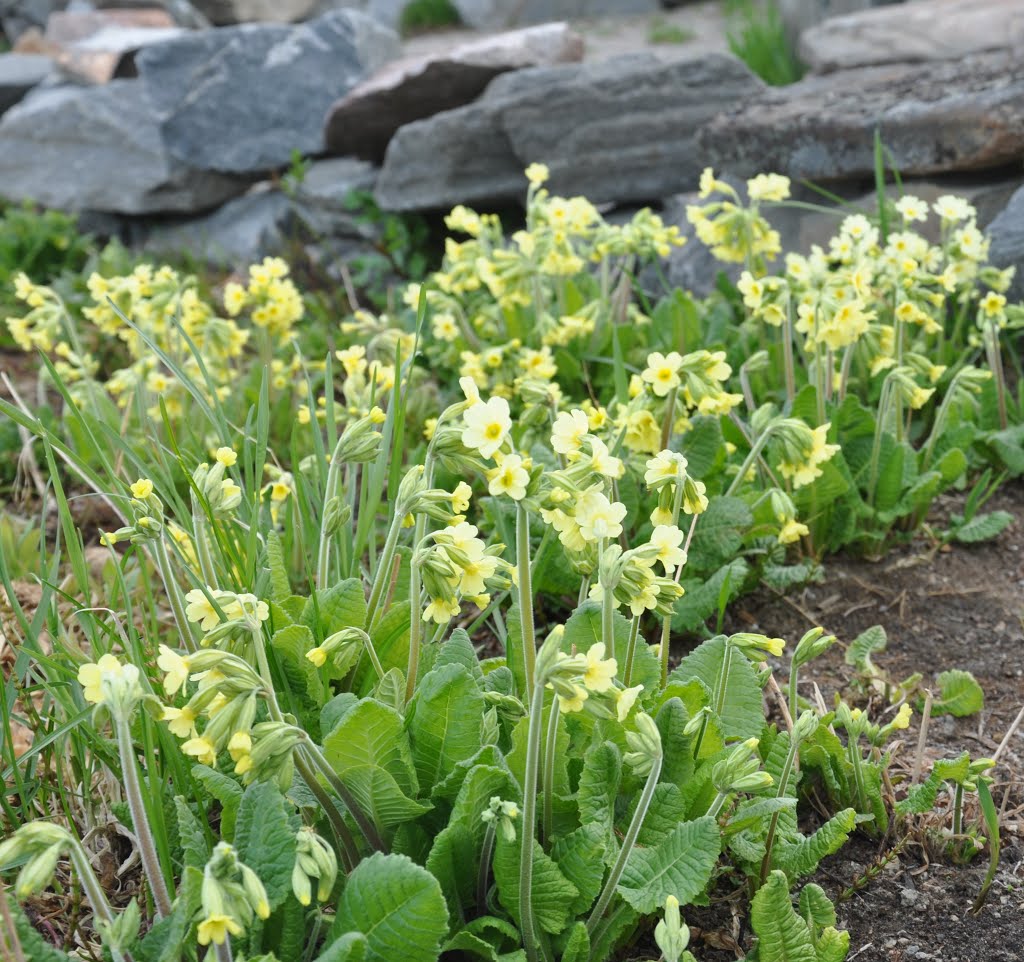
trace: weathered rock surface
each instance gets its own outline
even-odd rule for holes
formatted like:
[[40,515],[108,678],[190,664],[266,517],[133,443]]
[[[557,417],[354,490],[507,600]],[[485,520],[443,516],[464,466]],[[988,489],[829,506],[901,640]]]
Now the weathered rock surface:
[[48,77],[53,71],[55,65],[49,57],[38,55],[7,53],[0,55],[0,115],[24,98],[26,94]]
[[900,4],[900,0],[777,0],[777,6],[787,36],[794,45],[803,31],[827,19],[892,3]]
[[694,184],[704,163],[695,147],[694,134],[699,127],[727,105],[759,96],[763,86],[738,60],[722,54],[664,64],[652,55],[636,54],[596,63],[528,69],[498,76],[477,102],[401,128],[390,143],[377,189],[378,202],[387,210],[435,209],[456,203],[519,201],[526,188],[522,170],[534,160],[550,166],[552,191],[584,195],[595,202],[645,200],[673,194]]
[[186,33],[168,13],[160,8],[56,12],[50,16],[43,39],[44,46],[67,74],[82,81],[94,83],[106,83],[114,77],[134,75],[134,54],[147,45],[172,39]]
[[50,207],[73,211],[88,209],[131,214],[176,211],[197,211],[213,207],[245,189],[247,181],[197,170],[168,156],[141,83],[136,80],[117,80],[100,87],[63,86],[34,92],[0,118],[0,193],[12,200],[31,199]]
[[697,136],[700,150],[707,163],[744,177],[766,170],[823,181],[869,177],[873,170],[874,135],[877,128],[895,166],[906,176],[990,169],[1024,159],[1024,61],[1011,56],[995,55],[926,64],[870,67],[806,79],[790,87],[770,89],[710,121]]
[[193,0],[194,5],[215,25],[231,25],[250,22],[281,22],[285,23],[301,21],[312,14],[319,0]]
[[617,16],[650,14],[659,11],[660,5],[659,0],[453,0],[453,4],[457,10],[463,23],[479,30],[500,30],[532,23],[609,15]]
[[137,68],[153,104],[161,132],[171,154],[199,168],[234,173],[252,173],[287,166],[294,151],[312,155],[323,151],[323,120],[330,105],[399,52],[398,36],[366,15],[352,11],[335,11],[302,25],[251,24],[198,33],[146,48],[136,58]]
[[452,48],[449,52],[428,57],[404,58],[389,64],[371,78],[359,84],[332,107],[326,122],[325,141],[329,153],[355,156],[378,162],[382,161],[388,143],[400,126],[470,103],[482,93],[489,82],[501,73],[530,66],[545,66],[582,60],[584,40],[564,23],[553,23],[500,34]]
[[377,175],[375,168],[361,162],[343,158],[318,162],[311,165],[302,181],[289,194],[270,184],[256,185],[248,194],[230,201],[218,210],[204,217],[170,221],[153,227],[147,232],[143,247],[153,251],[170,251],[186,249],[210,264],[222,267],[241,268],[268,255],[288,253],[293,245],[309,242],[347,242],[350,249],[366,244],[366,232],[344,204],[351,191],[371,189]]
[[1016,273],[1008,296],[1011,301],[1018,301],[1024,299],[1024,186],[1012,196],[1007,206],[988,226],[987,231],[991,239],[989,254],[990,261],[997,266],[1003,268],[1016,265]]
[[1018,0],[917,0],[904,4],[876,8],[827,20],[805,31],[799,40],[799,56],[813,71],[821,73],[886,63],[910,63],[961,58],[978,53],[1014,50],[1024,54],[1024,5]]
[[67,6],[67,0],[0,0],[0,29],[12,45],[27,31],[33,29],[44,30],[50,14]]

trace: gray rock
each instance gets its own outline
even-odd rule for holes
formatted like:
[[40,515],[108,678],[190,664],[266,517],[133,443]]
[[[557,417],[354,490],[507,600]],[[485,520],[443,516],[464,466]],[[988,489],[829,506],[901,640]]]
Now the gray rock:
[[68,0],[0,0],[0,29],[12,46],[23,33],[33,28],[44,31],[50,13],[64,9],[68,4]]
[[532,161],[549,165],[551,191],[585,195],[596,203],[656,199],[693,186],[704,163],[694,147],[695,131],[728,104],[757,97],[763,86],[737,59],[722,54],[664,63],[649,54],[637,54],[594,63],[522,70],[498,76],[477,102],[401,128],[390,143],[377,189],[377,200],[385,210],[435,209],[456,203],[516,201],[523,197],[526,184],[522,171]]
[[1024,158],[1024,60],[997,55],[968,58],[963,61],[869,67],[809,78],[785,88],[773,88],[710,121],[696,137],[707,163],[745,177],[760,171],[776,171],[792,177],[826,181],[872,177],[874,162],[874,136],[877,128],[896,168],[906,177],[995,168]]
[[652,14],[660,9],[660,0],[452,0],[462,21],[467,25],[480,30],[500,30],[532,23],[602,16],[620,16]]
[[[147,0],[146,7],[158,7],[166,11],[178,26],[189,29],[208,29],[212,23],[188,0]],[[142,0],[99,0],[94,3],[97,9],[111,9],[138,8]]]
[[900,0],[777,0],[777,5],[787,36],[792,44],[796,44],[802,32],[827,19],[879,6],[900,2]]
[[196,7],[215,25],[232,25],[251,22],[279,22],[286,23],[304,20],[315,10],[318,0],[193,0]]
[[5,53],[0,55],[0,115],[16,104],[30,91],[44,80],[53,72],[54,64],[51,58],[41,55]]
[[323,152],[323,120],[331,104],[399,52],[398,37],[366,15],[352,11],[336,11],[299,26],[270,24],[246,25],[203,32],[146,48],[136,59],[137,68],[152,101],[163,137],[172,155],[203,169],[237,173],[251,173],[287,166],[294,151],[309,155]]
[[250,193],[230,201],[215,212],[199,218],[173,219],[144,229],[143,248],[155,252],[173,252],[187,250],[213,266],[240,269],[266,256],[293,253],[299,245],[328,244],[334,249],[352,249],[369,245],[368,228],[358,222],[343,204],[352,190],[372,188],[376,175],[374,168],[359,161],[341,159],[317,162],[308,169],[304,179],[287,192],[267,183],[256,185]]
[[564,23],[553,23],[496,35],[452,48],[449,52],[425,57],[409,57],[389,64],[371,78],[358,85],[332,107],[326,122],[325,141],[329,153],[356,156],[381,163],[389,140],[402,125],[471,103],[482,93],[489,82],[501,73],[530,66],[545,66],[582,60],[584,40]]
[[988,225],[987,232],[991,240],[989,252],[990,261],[997,266],[1003,268],[1016,265],[1016,272],[1009,296],[1011,300],[1024,300],[1024,187],[1013,195],[1005,209]]
[[140,81],[118,79],[103,87],[62,86],[34,92],[0,118],[0,193],[12,200],[32,199],[50,207],[73,211],[88,209],[119,213],[142,213],[203,210],[216,205],[246,189],[246,180],[199,171],[171,158],[165,150]]
[[803,32],[799,42],[799,58],[813,70],[818,73],[886,63],[908,63],[962,58],[977,53],[1024,49],[1024,6],[1016,0],[917,0],[906,4],[876,8],[827,20]]

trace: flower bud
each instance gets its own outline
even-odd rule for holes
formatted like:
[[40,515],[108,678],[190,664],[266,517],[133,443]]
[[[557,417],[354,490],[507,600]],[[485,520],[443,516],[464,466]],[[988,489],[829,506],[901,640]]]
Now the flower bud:
[[656,761],[662,758],[662,748],[660,732],[651,716],[644,712],[638,712],[635,717],[637,732],[626,732],[626,740],[631,751],[624,754],[623,759],[641,777],[648,775],[652,770]]
[[807,632],[797,645],[792,658],[793,667],[799,667],[816,658],[834,644],[837,640],[834,635],[824,635],[824,628],[816,627]]
[[675,896],[666,897],[664,918],[657,923],[654,935],[655,941],[662,954],[664,962],[678,962],[686,949],[690,938],[690,932],[688,927],[681,919],[679,903]]

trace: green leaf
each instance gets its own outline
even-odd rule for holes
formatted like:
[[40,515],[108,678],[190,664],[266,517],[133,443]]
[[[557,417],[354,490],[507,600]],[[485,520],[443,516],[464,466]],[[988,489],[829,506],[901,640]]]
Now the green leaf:
[[984,707],[984,692],[972,674],[968,671],[954,669],[940,673],[936,679],[940,689],[940,698],[932,702],[932,711],[933,715],[950,714],[956,717],[965,717],[981,711]]
[[[761,688],[758,683],[756,674],[747,657],[738,654],[731,658],[723,709],[721,715],[724,735],[730,738],[743,739],[760,736],[764,723]],[[684,683],[695,677],[713,691],[718,681],[725,649],[725,638],[720,636],[708,640],[684,658],[670,676],[670,681]]]
[[322,952],[317,957],[315,962],[365,962],[368,945],[366,937],[361,932],[349,932],[338,937]]
[[[464,824],[449,824],[435,837],[425,864],[428,871],[438,880],[448,907],[449,915],[453,918],[464,918],[467,908],[474,904],[476,881],[474,869],[479,860],[479,848],[469,827]],[[487,906],[476,906],[481,911]]]
[[174,801],[177,818],[178,832],[182,847],[184,865],[202,869],[210,858],[210,848],[205,834],[199,821],[182,796],[175,796]]
[[837,921],[835,907],[822,888],[814,883],[808,883],[801,891],[799,897],[799,912],[802,917],[819,930],[836,925]]
[[836,852],[841,848],[857,824],[857,815],[855,809],[847,808],[836,814],[811,835],[794,842],[779,841],[772,850],[773,867],[781,870],[790,878],[794,879],[813,872],[823,858]]
[[[694,770],[693,741],[684,731],[691,715],[681,697],[671,697],[662,705],[655,718],[662,741],[664,761],[659,781],[672,783],[680,787],[692,776]],[[700,681],[694,681],[694,686],[701,686]]]
[[681,437],[679,449],[688,460],[688,470],[691,476],[697,478],[707,478],[718,462],[724,460],[724,449],[720,419],[716,417],[698,415],[690,419],[690,429]]
[[990,540],[996,537],[1014,521],[1013,515],[1005,511],[998,510],[976,515],[971,519],[953,528],[955,540],[962,543],[971,544]]
[[604,860],[606,848],[606,836],[599,825],[585,822],[580,828],[555,841],[551,849],[551,855],[561,872],[578,889],[578,895],[570,906],[570,915],[578,916],[588,911],[599,893],[604,876]]
[[577,921],[571,930],[561,957],[561,962],[587,962],[590,958],[591,946],[588,932],[585,923]]
[[[644,847],[651,847],[661,842],[672,833],[681,822],[685,821],[688,810],[687,801],[678,785],[670,782],[661,782],[656,787],[648,810],[637,838],[637,845]],[[639,801],[639,796],[635,796],[629,809],[628,816],[624,821],[628,824]]]
[[470,921],[454,935],[443,947],[443,953],[454,952],[467,952],[481,957],[490,962],[526,962],[525,950],[514,948],[522,943],[518,930],[505,920],[490,916],[482,916]]
[[716,819],[706,816],[680,825],[656,847],[647,849],[634,848],[627,860],[617,891],[640,914],[649,914],[661,910],[668,895],[674,895],[684,906],[705,891],[720,852],[720,834]]
[[783,872],[773,871],[753,899],[751,905],[751,925],[757,938],[758,962],[819,962],[812,935],[803,919],[793,909],[789,894],[789,884]]
[[408,737],[401,717],[395,710],[372,699],[364,699],[346,713],[324,741],[324,753],[329,763],[378,827],[382,829],[416,818],[430,809],[430,805],[415,801],[419,786]]
[[[410,624],[409,606],[407,602],[394,605],[383,616],[370,634],[381,665],[386,672],[392,668],[398,668],[404,672],[408,664]],[[362,695],[369,694],[377,684],[379,678],[368,657],[362,657],[356,667],[351,683],[352,690]]]
[[879,625],[875,625],[860,633],[854,641],[850,643],[845,655],[846,663],[865,673],[869,673],[871,669],[871,655],[887,650],[887,635],[885,629]]
[[745,501],[735,497],[721,496],[712,499],[697,524],[689,551],[688,568],[702,572],[713,571],[732,561],[741,548],[745,532],[753,522],[751,510]]
[[289,683],[294,686],[301,686],[312,701],[321,702],[323,686],[317,669],[305,656],[315,645],[312,631],[306,625],[292,625],[280,629],[273,634],[272,639],[273,648],[278,654],[283,667],[288,673]]
[[476,681],[481,682],[483,675],[476,652],[467,632],[461,628],[455,628],[445,643],[441,645],[433,668],[437,669],[449,664],[458,664],[466,668]]
[[[531,837],[528,842],[533,845],[533,872],[532,889],[535,924],[543,931],[558,935],[565,927],[569,914],[569,908],[579,894],[578,890],[562,873],[555,862],[543,850],[537,841]],[[518,825],[516,839],[510,842],[500,832],[497,836],[493,868],[500,903],[512,917],[517,925],[521,925],[519,906],[519,869],[522,834]]]
[[363,628],[366,618],[366,604],[363,585],[360,579],[350,578],[328,588],[316,592],[314,596],[308,599],[303,611],[301,621],[320,638],[325,638],[347,627]]
[[207,766],[197,764],[192,767],[192,776],[221,804],[221,835],[227,841],[232,842],[237,811],[244,791],[237,781]]
[[271,911],[277,908],[291,892],[291,875],[296,856],[296,832],[292,826],[284,797],[272,782],[256,782],[249,786],[242,798],[238,811],[234,843],[240,859],[264,882]]
[[332,932],[336,933],[361,932],[367,939],[366,962],[394,962],[397,958],[407,962],[435,962],[439,958],[441,941],[447,933],[448,913],[439,883],[430,873],[405,856],[376,853],[360,863],[349,876],[341,896]]
[[273,530],[268,533],[266,552],[267,562],[271,577],[272,600],[279,604],[285,601],[292,593],[280,534]]
[[613,742],[607,741],[585,754],[577,795],[577,801],[581,824],[596,824],[603,831],[606,838],[611,838],[614,830],[615,802],[619,792],[622,772],[621,752]]
[[[203,872],[197,868],[189,866],[184,869],[170,915],[156,921],[132,953],[135,962],[181,962],[181,949],[193,924],[193,920],[201,906],[201,892]],[[29,955],[29,959],[36,960],[36,955]]]
[[679,632],[694,632],[703,625],[706,620],[718,611],[720,596],[728,581],[728,602],[740,595],[750,569],[748,563],[742,558],[736,558],[705,578],[683,578],[681,582],[685,593],[676,603],[672,624],[673,630]]
[[449,664],[429,672],[420,682],[409,708],[406,724],[412,745],[412,752],[420,782],[424,789],[431,789],[451,772],[457,763],[472,756],[480,746],[481,725],[485,706],[482,692],[468,669],[456,664]]

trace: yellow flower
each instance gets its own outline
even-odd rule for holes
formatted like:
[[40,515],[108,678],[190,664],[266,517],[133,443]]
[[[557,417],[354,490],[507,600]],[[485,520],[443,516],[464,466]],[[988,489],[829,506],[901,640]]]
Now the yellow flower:
[[165,674],[163,685],[167,695],[172,696],[185,685],[190,669],[188,659],[180,655],[165,645],[160,645],[157,665]]
[[198,716],[188,705],[181,709],[171,706],[165,706],[160,719],[169,723],[168,727],[172,734],[184,739],[196,737],[195,722]]
[[587,490],[579,498],[576,509],[575,519],[579,526],[581,536],[587,541],[618,538],[622,531],[621,523],[627,512],[626,506],[618,502],[610,502],[608,498],[595,487]]
[[556,692],[559,703],[561,713],[572,713],[582,711],[585,702],[589,696],[588,691],[583,686],[577,685],[573,685],[573,693],[571,697],[565,695],[560,692]]
[[464,514],[469,507],[472,493],[471,487],[464,481],[460,481],[452,493],[452,509],[454,514]]
[[104,699],[102,683],[105,676],[120,677],[124,672],[124,665],[114,656],[110,654],[105,654],[95,663],[85,664],[80,667],[78,674],[78,681],[82,686],[85,699],[92,704],[100,704]]
[[911,706],[905,703],[900,708],[896,716],[891,724],[892,728],[899,730],[908,728],[913,712]]
[[607,691],[612,687],[612,682],[617,671],[617,662],[615,658],[604,659],[606,647],[603,642],[598,642],[590,647],[586,655],[586,668],[583,673],[583,682],[586,688],[593,692],[600,693]]
[[234,466],[237,461],[237,453],[230,447],[224,446],[217,449],[215,456],[217,461],[227,467]]
[[532,163],[525,169],[525,175],[532,186],[538,187],[544,183],[549,179],[550,175],[549,169],[546,165],[538,163]]
[[219,946],[225,942],[227,935],[237,936],[242,934],[243,930],[237,921],[229,915],[215,913],[208,916],[198,926],[197,938],[200,945],[209,945],[211,941]]
[[138,500],[145,500],[152,494],[154,486],[151,480],[147,479],[140,479],[130,485],[131,494]]
[[660,561],[663,565],[666,574],[671,575],[678,566],[685,565],[687,558],[687,552],[680,546],[684,537],[684,532],[675,525],[658,525],[653,531],[650,540],[650,544],[659,550],[654,561]]
[[[190,623],[200,623],[200,627],[204,632],[209,631],[220,623],[220,616],[205,592],[200,589],[192,589],[185,595],[186,605],[186,617]],[[208,588],[208,593],[216,597],[218,593],[215,589]]]
[[240,284],[232,282],[225,286],[223,297],[225,309],[230,317],[236,317],[245,306],[247,299],[246,291]]
[[515,501],[520,501],[526,496],[527,486],[530,479],[529,472],[525,469],[523,459],[518,455],[513,454],[505,456],[495,468],[487,472],[488,486],[489,493],[493,496],[506,494]]
[[428,621],[432,620],[437,624],[447,624],[449,620],[459,614],[459,604],[455,599],[433,598],[427,606],[423,614],[423,620]]
[[790,196],[790,178],[781,175],[769,173],[770,174],[759,174],[753,178],[747,180],[748,195],[751,201],[766,201],[775,202],[782,201]]
[[326,662],[327,654],[321,646],[317,646],[306,653],[306,657],[315,667],[322,667]]
[[798,541],[800,538],[809,534],[809,530],[807,526],[793,518],[789,518],[784,521],[778,535],[778,542],[781,544],[788,544]]
[[510,408],[507,400],[500,397],[492,397],[488,401],[472,405],[463,414],[464,429],[462,433],[462,442],[466,447],[478,451],[484,458],[490,458],[497,452],[504,442],[511,428]]
[[616,690],[616,709],[617,719],[620,723],[624,722],[636,701],[639,694],[643,689],[643,685],[637,685],[630,688]]
[[194,756],[199,763],[212,767],[216,766],[216,750],[214,744],[207,738],[201,736],[199,737],[194,737],[183,743],[181,747],[182,751],[187,755]]
[[679,371],[683,360],[678,352],[672,351],[668,355],[664,355],[659,352],[654,352],[649,355],[647,361],[647,368],[642,372],[641,377],[644,381],[650,384],[655,395],[659,397],[664,397],[673,389],[680,385]]

